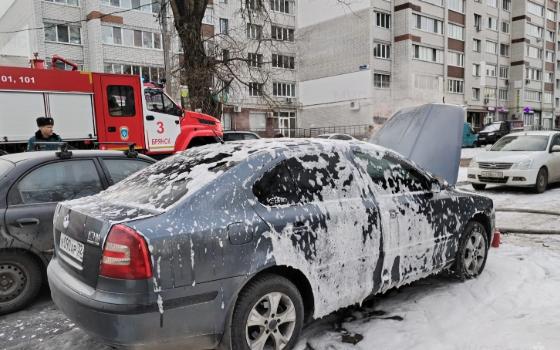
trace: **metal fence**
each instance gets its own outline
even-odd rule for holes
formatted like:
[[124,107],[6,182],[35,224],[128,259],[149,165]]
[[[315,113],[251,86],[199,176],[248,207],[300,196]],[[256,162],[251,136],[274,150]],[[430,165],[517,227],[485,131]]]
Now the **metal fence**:
[[365,124],[361,125],[355,125],[333,126],[309,128],[286,128],[264,129],[253,129],[248,131],[257,133],[260,137],[278,137],[282,134],[282,137],[307,138],[316,137],[323,134],[329,134],[333,133],[350,135],[358,139],[362,139],[369,138],[370,132],[370,125]]

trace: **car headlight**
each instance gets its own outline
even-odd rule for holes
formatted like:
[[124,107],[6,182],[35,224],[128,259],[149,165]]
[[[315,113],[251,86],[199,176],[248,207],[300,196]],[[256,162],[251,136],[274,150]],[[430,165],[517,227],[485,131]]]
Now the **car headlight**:
[[492,136],[496,133],[492,132],[487,134],[489,135],[487,136]]
[[514,166],[513,164],[512,168],[524,170],[530,169],[533,163],[533,160],[531,159],[527,159],[520,162],[514,163]]
[[472,159],[471,160],[469,164],[469,168],[477,168],[478,166],[478,164],[474,158]]

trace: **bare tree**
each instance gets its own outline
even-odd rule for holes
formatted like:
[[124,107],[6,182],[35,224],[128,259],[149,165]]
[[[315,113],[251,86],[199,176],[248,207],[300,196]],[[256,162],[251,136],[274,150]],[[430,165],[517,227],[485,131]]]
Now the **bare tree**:
[[273,21],[262,0],[241,0],[239,9],[235,14],[232,22],[228,28],[220,28],[218,24],[214,34],[209,36],[204,33],[203,19],[208,8],[208,0],[167,0],[172,10],[174,25],[182,48],[181,63],[177,72],[188,87],[190,107],[212,115],[219,115],[225,92],[235,93],[242,89],[248,89],[266,104],[273,107],[276,103],[266,87],[274,75],[269,58],[262,54],[278,48],[283,42],[274,39],[270,29]]

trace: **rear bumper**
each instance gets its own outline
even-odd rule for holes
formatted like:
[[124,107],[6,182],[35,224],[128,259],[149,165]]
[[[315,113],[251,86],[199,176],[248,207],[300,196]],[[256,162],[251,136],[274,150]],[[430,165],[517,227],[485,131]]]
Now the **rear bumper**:
[[65,271],[55,256],[48,267],[48,278],[53,301],[64,313],[90,335],[104,343],[125,348],[144,349],[154,348],[161,349],[207,349],[216,347],[220,342],[231,302],[241,278],[235,278],[201,285],[196,287],[196,293],[173,299],[163,296],[163,311],[160,315],[156,302],[146,305],[130,304],[116,304],[98,300],[108,300],[107,295],[99,296],[104,293],[87,286]]
[[492,178],[484,176],[484,172],[493,172],[494,170],[476,168],[468,168],[467,177],[468,182],[478,184],[498,184],[510,186],[534,186],[536,182],[536,178],[538,173],[538,169],[519,170],[515,169],[499,170],[495,170],[495,171],[503,173],[503,178]]

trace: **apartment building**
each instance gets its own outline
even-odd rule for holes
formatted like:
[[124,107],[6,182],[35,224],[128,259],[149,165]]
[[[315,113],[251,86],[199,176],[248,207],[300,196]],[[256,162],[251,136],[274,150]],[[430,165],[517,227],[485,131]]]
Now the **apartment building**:
[[[299,71],[301,108],[300,125],[306,127],[328,124],[372,124],[383,120],[400,108],[430,102],[441,102],[462,105],[467,109],[467,119],[476,129],[493,120],[514,120],[528,127],[552,128],[558,125],[560,80],[557,71],[560,64],[557,58],[557,2],[549,0],[383,0],[357,1],[350,5],[339,5],[333,0],[328,4],[332,9],[329,14],[317,19],[311,6],[300,6],[298,34],[298,52],[301,57]],[[316,93],[321,86],[324,94]]]

